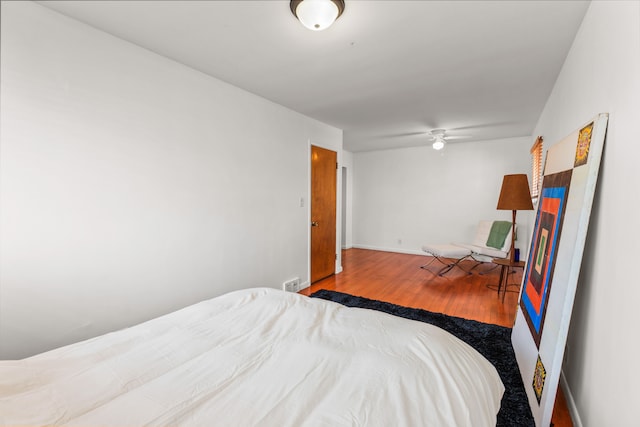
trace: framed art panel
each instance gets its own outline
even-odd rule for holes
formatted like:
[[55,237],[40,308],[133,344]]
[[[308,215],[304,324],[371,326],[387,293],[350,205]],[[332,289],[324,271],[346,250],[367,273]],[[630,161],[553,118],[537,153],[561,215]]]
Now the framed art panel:
[[545,177],[542,188],[529,254],[526,266],[520,305],[537,347],[539,347],[547,305],[549,292],[552,282],[558,244],[560,239],[571,178],[572,169]]
[[544,166],[542,186],[529,246],[515,321],[512,332],[512,343],[533,416],[538,427],[550,425],[562,364],[567,336],[594,196],[606,133],[608,114],[600,114],[548,149]]

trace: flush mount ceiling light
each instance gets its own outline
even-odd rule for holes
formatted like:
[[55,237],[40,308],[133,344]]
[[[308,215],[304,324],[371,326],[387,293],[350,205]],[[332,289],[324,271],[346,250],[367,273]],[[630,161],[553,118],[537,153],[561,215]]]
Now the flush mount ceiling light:
[[344,0],[290,0],[290,6],[291,10],[294,15],[306,28],[316,31],[320,31],[327,28],[343,13],[345,6]]

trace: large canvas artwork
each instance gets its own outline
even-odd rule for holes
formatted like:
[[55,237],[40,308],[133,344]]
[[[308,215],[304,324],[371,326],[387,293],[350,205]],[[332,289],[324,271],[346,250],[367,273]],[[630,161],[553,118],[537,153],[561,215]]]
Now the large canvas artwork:
[[541,194],[538,202],[520,294],[519,304],[512,333],[512,342],[533,415],[537,426],[549,426],[560,375],[569,325],[578,279],[607,127],[608,114],[601,114],[549,148],[545,162]]
[[548,300],[549,293],[552,283],[558,245],[561,235],[564,216],[571,177],[572,169],[552,175],[546,176],[543,182],[541,194],[525,274],[520,304],[535,342],[539,347]]

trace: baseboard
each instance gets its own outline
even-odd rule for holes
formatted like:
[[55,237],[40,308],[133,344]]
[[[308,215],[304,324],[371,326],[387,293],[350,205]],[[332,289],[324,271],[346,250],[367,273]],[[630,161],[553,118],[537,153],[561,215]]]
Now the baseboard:
[[308,281],[304,281],[306,282],[301,283],[299,290],[299,291],[307,288],[310,287],[310,282]]
[[560,386],[564,394],[568,410],[572,420],[574,427],[582,427],[583,425],[580,418],[579,413],[567,381],[564,375],[564,371],[561,371],[560,380]]
[[398,253],[416,255],[421,255],[425,256],[427,255],[424,251],[418,250],[395,248],[380,247],[374,246],[354,244],[352,247],[354,248],[372,250],[387,252],[391,252]]

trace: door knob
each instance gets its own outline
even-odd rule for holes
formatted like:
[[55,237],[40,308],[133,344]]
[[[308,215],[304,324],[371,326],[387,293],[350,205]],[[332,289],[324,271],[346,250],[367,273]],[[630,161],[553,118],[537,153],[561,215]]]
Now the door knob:
[[315,227],[319,226],[318,222],[314,221],[312,221],[311,224],[311,226]]

